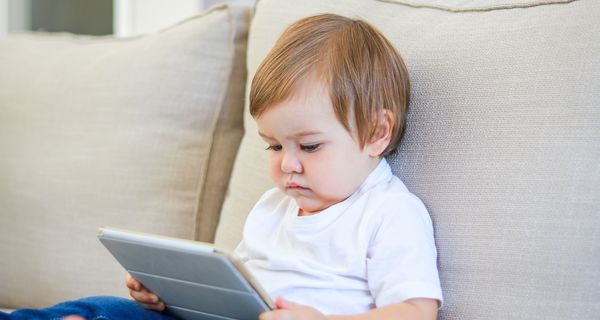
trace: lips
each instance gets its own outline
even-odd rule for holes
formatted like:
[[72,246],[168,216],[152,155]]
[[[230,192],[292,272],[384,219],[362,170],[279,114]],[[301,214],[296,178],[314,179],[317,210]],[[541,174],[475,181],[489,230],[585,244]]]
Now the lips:
[[307,190],[308,188],[302,186],[294,182],[286,182],[285,187],[286,189],[299,190]]

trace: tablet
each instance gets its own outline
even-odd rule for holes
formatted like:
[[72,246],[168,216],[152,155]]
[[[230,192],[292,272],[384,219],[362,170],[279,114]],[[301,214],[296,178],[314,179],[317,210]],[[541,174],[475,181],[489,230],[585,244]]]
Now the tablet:
[[213,244],[103,227],[99,229],[98,238],[122,266],[134,277],[150,290],[157,294],[166,305],[165,313],[187,320],[222,320],[235,319],[244,320],[257,319],[260,313],[274,309],[274,304],[240,261],[229,254],[216,248]]

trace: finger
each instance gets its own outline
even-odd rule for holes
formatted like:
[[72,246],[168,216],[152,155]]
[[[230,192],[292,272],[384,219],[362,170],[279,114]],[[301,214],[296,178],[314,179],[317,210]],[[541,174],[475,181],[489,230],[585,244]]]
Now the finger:
[[269,312],[264,312],[259,315],[259,320],[271,320],[270,315],[269,317]]
[[280,315],[281,312],[279,311],[270,311],[268,312],[264,312],[259,315],[259,320],[278,320],[283,319]]
[[150,292],[145,290],[141,291],[138,291],[130,290],[130,296],[137,301],[142,303],[151,304],[155,304],[160,302],[160,299],[154,294]]
[[67,316],[61,319],[66,320],[86,320],[83,317],[75,315],[71,315]]
[[137,301],[144,303],[150,304],[154,304],[160,302],[160,299],[155,295],[151,293],[147,292],[134,291],[130,291],[130,293],[131,297]]
[[149,304],[143,303],[139,303],[143,308],[151,310],[160,311],[160,312],[164,311],[165,307],[164,303],[160,302],[159,303]]
[[141,284],[138,280],[134,278],[128,273],[126,279],[126,285],[129,289],[137,291],[139,291],[142,289],[142,285]]
[[276,305],[278,309],[297,309],[305,306],[289,301],[281,297],[278,297],[275,302]]

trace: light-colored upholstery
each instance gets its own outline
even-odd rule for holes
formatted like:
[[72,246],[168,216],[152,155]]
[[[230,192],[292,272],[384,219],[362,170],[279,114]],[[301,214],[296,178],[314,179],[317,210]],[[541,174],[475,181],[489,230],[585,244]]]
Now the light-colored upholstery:
[[[414,82],[407,134],[398,154],[388,158],[394,170],[428,206],[434,223],[445,302],[439,319],[597,319],[600,314],[600,54],[600,2],[593,0],[390,0],[382,1],[260,0],[249,32],[248,81],[283,29],[298,18],[326,11],[365,19],[383,31],[404,56]],[[265,144],[258,138],[253,120],[244,112],[245,133],[229,180],[228,176],[241,132],[241,91],[246,81],[243,60],[246,14],[234,24],[230,9],[221,7],[155,35],[125,40],[32,35],[0,41],[0,256],[0,307],[42,307],[67,299],[100,294],[125,295],[122,283],[124,272],[96,240],[95,229],[104,224],[188,238],[211,240],[223,196],[229,182],[215,240],[218,245],[231,249],[238,243],[245,216],[262,192],[272,185],[267,176]]]
[[209,158],[199,203],[197,208],[198,212],[195,223],[195,240],[213,242],[217,226],[219,222],[220,213],[227,189],[234,161],[241,140],[244,133],[243,120],[243,114],[246,76],[246,58],[248,31],[252,10],[244,5],[229,5],[234,21],[233,63],[230,76],[226,84],[227,88],[221,110],[214,129]]
[[0,197],[0,252],[3,261],[0,270],[0,307],[45,307],[62,300],[101,294],[128,296],[124,287],[125,272],[95,238],[99,226],[107,225],[191,239],[211,240],[235,155],[242,133],[241,120],[245,74],[245,47],[249,8],[221,6],[153,35],[128,39],[116,39],[109,37],[76,37],[68,35],[27,34],[8,37],[0,42]]
[[[249,79],[284,28],[301,17],[324,12],[331,12],[367,20],[383,31],[404,56],[413,80],[413,96],[407,134],[398,154],[389,158],[392,168],[426,204],[434,222],[439,253],[439,265],[446,302],[441,312],[440,319],[598,319],[600,313],[600,134],[600,2],[592,0],[568,1],[393,1],[383,2],[355,0],[338,3],[316,0],[264,0],[259,2],[250,32],[248,59]],[[252,119],[246,114],[246,133],[236,160],[216,239],[217,244],[231,248],[239,241],[245,214],[263,191],[271,185],[267,177],[265,145],[258,136]]]

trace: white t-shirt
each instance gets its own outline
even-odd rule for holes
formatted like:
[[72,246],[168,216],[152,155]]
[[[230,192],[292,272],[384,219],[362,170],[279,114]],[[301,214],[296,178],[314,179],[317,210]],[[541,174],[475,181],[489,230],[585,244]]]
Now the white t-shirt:
[[234,252],[245,264],[272,298],[283,297],[291,301],[311,306],[326,314],[354,314],[413,298],[430,298],[442,301],[442,295],[437,268],[437,256],[431,220],[423,203],[407,189],[400,179],[393,175],[385,158],[349,198],[314,215],[298,216],[298,207],[293,199],[277,189],[271,189],[264,194],[249,214],[244,227],[243,239]]

